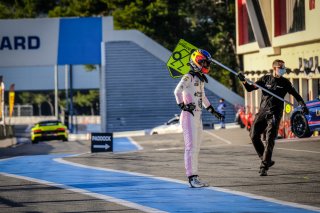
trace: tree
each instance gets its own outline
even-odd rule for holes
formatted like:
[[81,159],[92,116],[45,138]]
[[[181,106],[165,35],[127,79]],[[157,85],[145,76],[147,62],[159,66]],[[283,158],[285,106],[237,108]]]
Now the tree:
[[0,18],[3,19],[14,18],[12,19],[21,18],[33,18],[41,16],[47,16],[48,11],[54,7],[55,7],[57,1],[53,0],[14,0],[16,1],[8,0],[1,0],[0,5]]
[[45,97],[45,101],[44,102],[48,104],[50,108],[51,115],[54,115],[54,107],[52,101],[51,95],[50,94],[46,94]]
[[61,112],[65,112],[63,111],[67,110],[67,100],[65,96],[66,92],[65,94],[65,91],[59,91],[58,94],[58,103],[60,111]]
[[105,16],[110,15],[110,9],[108,8],[108,4],[107,4],[100,0],[60,0],[58,4],[53,8],[49,11],[48,16],[51,17],[80,17],[99,16]]
[[191,22],[188,18],[188,13],[184,10],[189,1],[185,1],[179,0],[175,1],[161,0],[152,0],[148,1],[146,0],[124,1],[119,0],[114,2],[118,2],[111,6],[113,10],[114,23],[116,29],[135,29],[140,30],[170,50],[173,50],[179,39],[184,37],[190,33]]
[[20,100],[22,105],[27,104],[31,104],[32,102],[32,93],[28,92],[23,92],[19,94],[18,95],[18,96]]
[[[239,67],[239,65],[235,50],[235,23],[234,19],[235,15],[235,5],[233,0],[221,5],[216,3],[216,1],[208,0],[195,0],[190,2],[188,9],[190,12],[192,23],[192,33],[190,36],[190,42],[201,48],[208,50],[216,60],[233,68]],[[210,75],[217,80],[237,93],[238,90],[236,77],[234,75],[218,66],[214,66]]]
[[43,115],[42,114],[41,107],[44,102],[46,102],[46,98],[47,98],[44,94],[38,93],[34,94],[32,94],[32,99],[37,106],[38,106],[39,112],[39,116]]
[[79,106],[82,107],[90,107],[91,115],[94,115],[94,107],[97,102],[98,102],[99,98],[99,92],[96,90],[89,90],[88,94],[82,93],[79,90],[73,98],[74,103]]
[[95,104],[99,102],[99,92],[96,90],[89,90],[89,94],[87,95],[87,99],[89,103],[88,105],[89,105],[91,111],[91,115],[94,115],[94,106],[97,105]]

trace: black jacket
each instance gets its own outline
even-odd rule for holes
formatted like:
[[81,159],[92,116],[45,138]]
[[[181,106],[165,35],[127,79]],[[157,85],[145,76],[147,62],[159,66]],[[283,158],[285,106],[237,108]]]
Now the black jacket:
[[[302,98],[297,92],[294,88],[289,80],[283,77],[277,78],[276,79],[273,75],[267,74],[269,75],[265,75],[256,81],[255,83],[260,86],[266,89],[282,98],[284,98],[287,93],[293,95],[295,99],[299,102],[305,103],[304,102]],[[284,106],[284,102],[275,97],[268,93],[262,90],[262,95],[260,104],[260,108],[259,112],[263,111],[272,113],[279,116],[282,116],[282,114]],[[253,86],[255,85],[249,85],[248,83],[244,83],[244,88],[249,92],[260,88]]]

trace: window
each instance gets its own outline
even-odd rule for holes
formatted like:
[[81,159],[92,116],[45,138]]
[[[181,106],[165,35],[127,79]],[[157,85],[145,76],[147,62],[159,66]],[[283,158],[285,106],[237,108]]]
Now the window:
[[308,101],[310,100],[309,87],[309,80],[307,79],[302,79],[302,85],[301,92],[302,90],[302,95],[301,95],[303,99]]
[[246,0],[238,0],[238,33],[239,45],[241,45],[253,42],[255,41],[255,39],[250,21],[247,10],[246,5]]
[[[293,79],[293,86],[300,95],[299,79]],[[294,104],[297,105],[298,105],[298,104],[295,98],[294,99]]]
[[300,31],[305,30],[305,0],[274,0],[274,13],[275,19],[274,17],[275,22],[274,27],[275,25],[275,36],[285,35],[286,34]]
[[313,87],[312,88],[312,97],[313,95],[312,99],[314,99],[319,98],[320,100],[320,79],[313,79],[312,82]]

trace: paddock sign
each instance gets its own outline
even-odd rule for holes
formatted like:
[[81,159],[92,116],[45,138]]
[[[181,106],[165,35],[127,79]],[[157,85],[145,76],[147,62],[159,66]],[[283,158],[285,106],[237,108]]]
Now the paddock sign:
[[113,152],[113,134],[111,133],[91,133],[91,152]]

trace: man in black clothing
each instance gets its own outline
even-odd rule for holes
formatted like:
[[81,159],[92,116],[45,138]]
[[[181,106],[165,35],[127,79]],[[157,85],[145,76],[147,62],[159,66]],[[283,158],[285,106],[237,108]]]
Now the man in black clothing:
[[[274,146],[278,131],[279,125],[283,112],[284,104],[281,100],[262,90],[262,95],[261,99],[259,112],[255,116],[254,121],[250,130],[250,136],[251,140],[258,155],[261,160],[260,171],[259,169],[260,176],[267,176],[267,170],[275,163],[271,159]],[[269,74],[265,75],[256,81],[255,83],[260,86],[266,89],[282,98],[288,93],[294,96],[294,97],[302,107],[303,113],[308,114],[308,110],[301,96],[297,92],[292,85],[290,81],[282,76],[285,72],[285,65],[284,61],[280,60],[275,60],[272,65],[273,67],[273,74]],[[251,85],[247,83],[245,77],[242,73],[238,73],[238,77],[242,82],[246,90],[250,92],[259,88],[254,85]],[[266,143],[265,146],[261,140],[261,134],[266,130]]]

